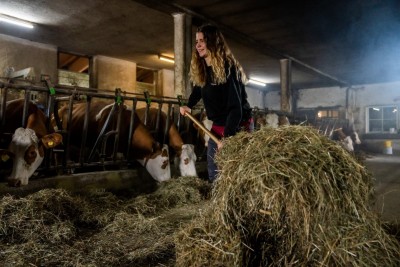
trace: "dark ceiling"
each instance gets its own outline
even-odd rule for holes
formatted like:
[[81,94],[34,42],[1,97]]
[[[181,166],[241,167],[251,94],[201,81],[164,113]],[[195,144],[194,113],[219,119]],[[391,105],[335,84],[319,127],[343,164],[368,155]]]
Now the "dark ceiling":
[[0,22],[0,33],[43,43],[55,45],[64,51],[86,55],[103,55],[137,62],[139,66],[154,69],[166,68],[173,69],[173,64],[158,60],[158,54],[174,55],[174,25],[172,12],[184,12],[192,16],[194,28],[204,22],[214,23],[222,30],[236,58],[240,61],[249,77],[265,81],[270,84],[269,88],[279,88],[279,59],[288,58],[292,60],[292,87],[297,88],[331,86],[335,85],[346,86],[362,84],[400,81],[400,0],[317,0],[313,1],[221,0],[184,0],[172,1],[150,0],[110,0],[106,1],[90,0],[44,0],[40,1],[24,0],[2,0],[0,4],[1,13],[23,18],[37,24],[33,30],[18,29]]

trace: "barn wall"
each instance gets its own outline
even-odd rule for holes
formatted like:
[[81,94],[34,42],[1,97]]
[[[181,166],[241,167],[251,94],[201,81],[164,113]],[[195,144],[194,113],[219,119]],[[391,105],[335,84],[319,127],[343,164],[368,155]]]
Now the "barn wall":
[[248,87],[246,87],[246,91],[248,96],[248,100],[251,107],[257,107],[263,109],[265,105],[264,100],[264,98],[265,92]]
[[94,71],[92,79],[92,87],[100,89],[111,89],[120,88],[124,91],[130,92],[134,92],[136,85],[136,63],[118,59],[109,57],[101,56],[93,56],[93,69]]
[[158,72],[161,73],[161,86],[162,92],[161,92],[163,96],[174,97],[178,96],[177,95],[174,89],[174,71],[165,69],[163,69]]
[[0,34],[0,76],[4,76],[4,71],[9,67],[13,67],[15,71],[30,67],[34,67],[34,77],[32,77],[32,81],[40,81],[41,74],[50,75],[52,82],[57,83],[57,47],[50,45],[37,43],[22,39]]
[[[368,151],[380,153],[384,150],[384,143],[388,140],[392,141],[392,146],[393,154],[400,154],[400,134],[385,134],[379,135],[366,133],[366,111],[367,107],[375,105],[395,105],[400,109],[400,82],[393,83],[373,84],[354,86],[348,91],[348,95],[349,113],[347,118],[354,123],[357,130],[361,135],[363,145]],[[299,90],[298,109],[302,109],[324,107],[332,107],[337,106],[344,109],[346,106],[346,92],[347,88],[333,87],[328,88],[321,88],[305,89]],[[280,91],[271,91],[266,93],[264,98],[265,108],[276,110],[280,110]],[[400,125],[400,118],[398,118],[398,125]]]
[[[365,149],[372,152],[381,153],[385,150],[385,141],[391,141],[393,154],[400,155],[400,134],[370,134],[366,133],[366,111],[367,107],[377,105],[386,106],[384,105],[397,106],[398,111],[400,107],[400,82],[396,82],[392,83],[363,85],[354,90],[350,103],[355,111],[356,120],[362,122],[360,129],[362,136]],[[397,122],[400,126],[400,119],[398,114]]]
[[328,88],[315,88],[311,89],[299,90],[298,108],[312,108],[321,106],[324,107],[341,106],[345,107],[346,101],[346,88],[332,87]]
[[264,99],[265,107],[263,108],[267,108],[271,110],[280,110],[280,92],[276,91],[270,91],[265,94]]

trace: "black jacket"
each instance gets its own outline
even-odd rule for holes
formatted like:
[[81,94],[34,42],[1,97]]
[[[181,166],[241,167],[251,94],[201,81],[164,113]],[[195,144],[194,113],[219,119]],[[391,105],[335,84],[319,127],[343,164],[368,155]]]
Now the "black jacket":
[[226,67],[225,72],[228,77],[226,83],[217,85],[212,82],[212,71],[211,67],[207,67],[207,81],[204,87],[195,86],[189,98],[188,105],[189,109],[194,107],[202,97],[206,109],[207,117],[216,125],[225,127],[224,132],[224,137],[232,136],[239,131],[239,126],[241,122],[249,119],[251,115],[251,109],[247,99],[247,94],[245,90],[245,87],[241,81],[236,78],[236,68],[232,66],[229,73],[229,67]]

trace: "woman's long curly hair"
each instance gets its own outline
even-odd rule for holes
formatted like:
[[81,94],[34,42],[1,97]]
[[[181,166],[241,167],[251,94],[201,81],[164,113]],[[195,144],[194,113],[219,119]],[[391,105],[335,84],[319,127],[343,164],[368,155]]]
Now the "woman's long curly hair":
[[[235,66],[236,70],[237,79],[242,81],[244,85],[247,79],[242,67],[233,55],[226,42],[221,32],[215,26],[208,24],[198,27],[197,32],[203,33],[208,55],[211,59],[211,66],[213,73],[213,83],[220,84],[226,83],[227,78],[231,73],[225,73],[225,64],[227,63],[230,71],[232,66]],[[206,63],[204,59],[200,57],[196,49],[194,49],[192,55],[189,77],[193,85],[203,87],[206,83]]]

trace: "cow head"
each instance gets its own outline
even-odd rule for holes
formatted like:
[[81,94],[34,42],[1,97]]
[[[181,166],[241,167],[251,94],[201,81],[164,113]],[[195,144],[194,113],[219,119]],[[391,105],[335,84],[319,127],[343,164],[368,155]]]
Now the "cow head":
[[354,150],[354,143],[351,135],[348,135],[348,134],[345,128],[339,128],[334,130],[333,130],[330,135],[330,139],[337,141],[341,144],[344,149],[350,152],[353,152]]
[[340,140],[340,144],[342,145],[344,149],[350,152],[353,152],[354,150],[354,146],[352,138],[350,136],[346,136],[343,140]]
[[9,148],[8,155],[12,157],[14,161],[11,174],[8,178],[8,184],[11,186],[16,186],[27,185],[29,179],[36,170],[42,163],[44,156],[44,148],[51,148],[62,142],[62,136],[58,134],[53,134],[47,135],[40,139],[37,136],[34,130],[27,128],[17,128],[14,133]]
[[196,177],[198,176],[196,170],[195,164],[197,159],[194,149],[194,145],[190,144],[183,144],[182,147],[180,155],[176,157],[176,161],[175,164],[180,167],[179,168],[181,176],[192,176]]
[[[202,119],[202,124],[210,131],[212,127],[213,121],[210,120],[205,116],[203,120]],[[202,132],[203,139],[204,137],[204,142],[206,147],[208,146],[208,142],[210,138],[209,135],[207,135],[204,131],[200,131]]]
[[[206,112],[204,112],[200,114],[200,119],[201,123],[205,126],[206,129],[210,131],[212,127],[213,123],[213,121],[209,120],[205,113]],[[206,147],[208,146],[208,142],[210,137],[197,125],[194,123],[193,122],[193,126],[199,133],[200,138],[204,141],[205,148]]]
[[13,135],[12,140],[9,146],[9,154],[13,159],[13,166],[11,174],[8,178],[9,185],[16,186],[27,185],[29,179],[41,164],[44,157],[44,148],[50,148],[59,144],[62,140],[61,135],[57,134],[47,135],[40,139],[37,136],[34,130],[27,128],[17,128]]
[[168,146],[164,145],[162,149],[158,148],[156,148],[152,154],[144,159],[138,159],[138,162],[143,166],[144,166],[149,173],[153,178],[159,182],[162,182],[170,179],[171,177],[170,164],[169,159]]
[[361,139],[360,141],[359,136],[357,132],[355,131],[353,131],[350,135],[351,138],[354,143],[358,145],[361,144]]
[[279,116],[277,114],[273,113],[270,113],[266,114],[266,125],[271,127],[273,128],[277,128],[279,124]]

